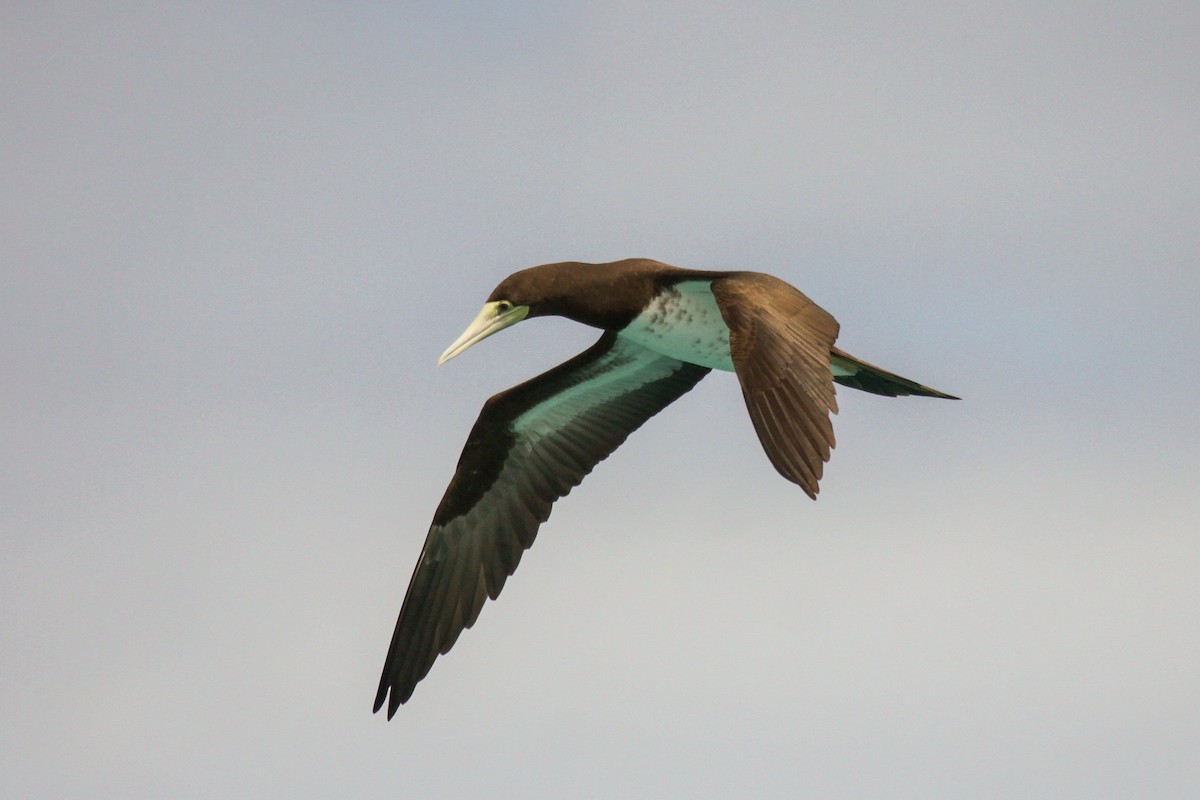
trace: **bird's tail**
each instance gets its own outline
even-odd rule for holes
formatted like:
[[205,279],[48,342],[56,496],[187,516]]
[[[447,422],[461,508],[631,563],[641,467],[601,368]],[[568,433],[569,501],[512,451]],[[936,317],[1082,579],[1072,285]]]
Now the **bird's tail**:
[[913,395],[934,397],[948,399],[960,399],[953,396],[920,384],[860,360],[835,347],[831,351],[831,363],[834,379],[837,383],[867,392],[891,397]]

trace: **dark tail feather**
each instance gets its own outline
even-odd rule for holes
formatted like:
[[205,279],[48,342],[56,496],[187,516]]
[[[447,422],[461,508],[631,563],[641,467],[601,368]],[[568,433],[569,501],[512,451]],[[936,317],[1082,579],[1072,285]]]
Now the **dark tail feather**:
[[914,395],[950,399],[959,398],[917,383],[858,359],[835,347],[831,350],[831,363],[834,373],[834,379],[837,383],[867,392],[891,397]]

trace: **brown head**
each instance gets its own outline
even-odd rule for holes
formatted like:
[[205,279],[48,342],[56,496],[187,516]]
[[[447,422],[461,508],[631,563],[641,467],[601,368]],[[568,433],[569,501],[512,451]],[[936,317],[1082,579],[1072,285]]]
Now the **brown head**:
[[602,264],[567,262],[542,265],[518,271],[505,279],[494,290],[473,322],[439,359],[439,365],[453,358],[477,342],[528,317],[555,315],[603,329],[620,329],[630,322],[657,292],[656,278],[677,268],[646,259],[628,260]]

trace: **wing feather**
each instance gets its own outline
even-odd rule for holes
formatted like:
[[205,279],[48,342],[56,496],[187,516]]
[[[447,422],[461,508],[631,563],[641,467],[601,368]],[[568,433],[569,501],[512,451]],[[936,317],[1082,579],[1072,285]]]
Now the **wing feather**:
[[566,494],[645,421],[692,388],[710,370],[658,354],[609,332],[587,351],[540,376],[489,399],[470,433],[454,477],[436,512],[398,618],[375,701],[376,712],[387,702],[389,719],[429,671],[438,655],[448,652],[463,629],[473,626],[487,597],[495,599],[548,516],[554,501]]
[[754,427],[766,454],[777,471],[815,498],[825,465],[835,442],[830,414],[838,411],[829,356],[839,329],[835,319],[804,295],[781,280],[760,273],[735,273],[712,281],[712,290],[730,332],[730,353]]

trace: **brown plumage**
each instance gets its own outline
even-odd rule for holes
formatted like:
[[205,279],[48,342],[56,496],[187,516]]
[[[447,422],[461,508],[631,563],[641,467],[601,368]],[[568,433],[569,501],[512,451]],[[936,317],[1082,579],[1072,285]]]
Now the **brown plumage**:
[[547,372],[487,400],[469,436],[455,474],[437,510],[409,586],[392,639],[374,706],[377,712],[387,702],[389,719],[408,698],[439,655],[449,651],[462,630],[473,625],[486,598],[495,598],[558,500],[648,419],[688,391],[713,368],[735,370],[761,446],[778,472],[814,498],[835,439],[829,414],[837,412],[833,382],[881,395],[917,395],[954,398],[853,358],[834,346],[839,323],[788,283],[761,273],[684,270],[641,258],[609,264],[555,263],[516,272],[497,287],[474,322],[440,360],[448,360],[483,338],[528,317],[554,314],[605,330],[599,341],[586,351]]

